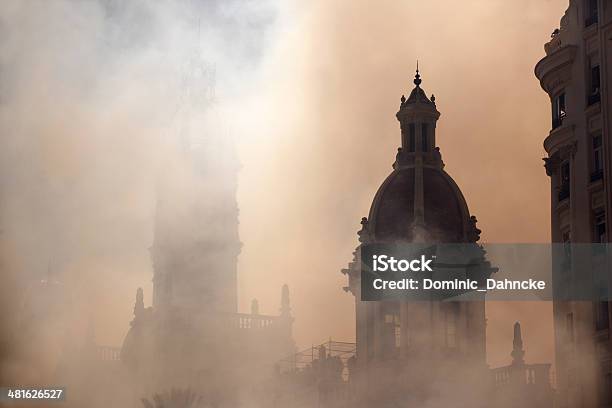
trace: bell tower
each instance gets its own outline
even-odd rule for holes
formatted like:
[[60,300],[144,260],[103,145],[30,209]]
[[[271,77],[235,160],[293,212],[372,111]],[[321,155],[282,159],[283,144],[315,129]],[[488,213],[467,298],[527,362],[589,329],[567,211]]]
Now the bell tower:
[[407,100],[403,94],[401,98],[400,108],[396,115],[397,118],[400,123],[401,133],[401,146],[398,150],[397,160],[394,166],[422,165],[424,163],[442,165],[439,150],[436,146],[436,124],[441,114],[436,107],[434,94],[429,99],[423,90],[420,86],[422,82],[417,64],[417,69],[414,81],[415,87],[412,91]]
[[[421,76],[417,67],[413,88],[408,97],[403,96],[396,117],[400,123],[401,141],[391,173],[382,183],[373,200],[368,217],[361,220],[362,229],[358,232],[360,245],[354,253],[354,260],[342,272],[348,276],[349,285],[344,289],[355,295],[357,354],[357,374],[352,377],[363,399],[381,406],[392,405],[404,400],[407,394],[415,397],[414,405],[437,404],[433,402],[437,397],[441,406],[453,400],[453,387],[431,386],[446,382],[474,388],[474,397],[471,406],[480,407],[484,390],[476,389],[483,384],[486,373],[485,310],[483,301],[455,302],[425,301],[361,301],[361,269],[360,248],[361,244],[396,243],[412,243],[477,244],[480,232],[459,187],[445,170],[436,140],[436,125],[441,113],[437,109],[434,96],[428,97],[421,87]],[[450,392],[448,396],[442,396],[442,392]]]

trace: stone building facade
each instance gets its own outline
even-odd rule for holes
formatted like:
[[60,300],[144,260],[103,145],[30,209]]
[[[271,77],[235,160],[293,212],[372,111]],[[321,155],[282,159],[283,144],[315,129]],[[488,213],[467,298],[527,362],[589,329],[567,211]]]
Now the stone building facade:
[[[551,40],[545,44],[545,57],[535,66],[535,73],[551,101],[551,129],[544,142],[548,157],[544,158],[546,171],[551,179],[551,236],[553,243],[610,243],[609,218],[612,210],[611,133],[612,106],[608,90],[612,75],[612,2],[605,0],[571,0],[558,28],[552,33]],[[599,292],[592,301],[555,301],[554,308],[557,384],[559,391],[559,407],[600,407],[612,405],[612,375],[609,327],[610,306],[607,300],[609,295],[610,261],[604,255],[591,258],[591,268],[602,268],[605,282],[600,282]],[[568,267],[566,273],[555,275],[555,285],[571,285],[588,271],[576,268],[568,252]]]

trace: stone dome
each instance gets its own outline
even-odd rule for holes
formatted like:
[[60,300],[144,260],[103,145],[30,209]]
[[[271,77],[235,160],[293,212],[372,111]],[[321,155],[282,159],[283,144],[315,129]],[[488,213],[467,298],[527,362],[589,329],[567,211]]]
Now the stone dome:
[[402,96],[399,110],[396,115],[401,127],[401,146],[398,151],[392,172],[381,185],[373,201],[368,218],[362,220],[363,227],[360,233],[361,241],[393,241],[455,243],[466,243],[478,241],[480,232],[476,227],[476,218],[470,215],[466,202],[459,188],[452,178],[445,171],[440,151],[436,143],[436,124],[440,114],[436,107],[436,100],[434,96],[428,97],[421,87],[421,78],[418,69],[414,81],[415,87],[411,92],[408,99]]
[[[460,190],[452,178],[442,168],[424,167],[418,173],[414,167],[402,167],[394,170],[381,185],[373,201],[369,214],[368,229],[372,238],[385,241],[390,240],[414,241],[419,239],[416,235],[419,227],[426,233],[428,241],[445,242],[474,242],[473,219],[470,218],[466,202]],[[416,215],[419,206],[416,185],[421,183],[414,179],[422,173],[422,217],[419,221]]]

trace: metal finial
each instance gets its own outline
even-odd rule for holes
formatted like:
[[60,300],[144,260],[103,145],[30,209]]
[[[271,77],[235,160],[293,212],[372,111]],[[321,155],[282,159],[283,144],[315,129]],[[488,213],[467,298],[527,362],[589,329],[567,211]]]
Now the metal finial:
[[418,58],[417,61],[417,66],[416,73],[414,81],[414,83],[417,87],[418,86],[420,85],[422,81],[421,82],[419,71],[418,62]]

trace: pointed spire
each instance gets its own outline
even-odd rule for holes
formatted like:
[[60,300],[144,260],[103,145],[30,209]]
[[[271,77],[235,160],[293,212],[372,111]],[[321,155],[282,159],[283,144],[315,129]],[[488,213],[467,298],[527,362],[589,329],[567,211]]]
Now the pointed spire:
[[524,358],[525,353],[523,349],[523,345],[521,329],[520,323],[517,321],[514,325],[513,342],[513,350],[511,353],[513,360],[512,364],[515,365],[524,363],[523,356]]
[[416,73],[414,81],[414,83],[418,88],[422,82],[420,78],[418,62],[418,58],[417,60],[417,64]]
[[291,315],[290,298],[289,292],[289,288],[287,284],[282,285],[281,299],[281,303],[280,312],[281,316],[283,316],[287,317]]
[[251,306],[251,314],[254,315],[259,315],[259,304],[257,299],[252,299]]
[[420,86],[422,82],[418,60],[417,62],[416,74],[413,81],[415,86],[408,97],[404,100],[402,97],[400,108],[406,107],[411,104],[416,103],[422,103],[430,105],[435,111],[435,103],[427,97],[424,91]]
[[141,315],[144,310],[143,289],[139,287],[137,290],[136,294],[136,298],[134,308],[134,316],[137,317]]

